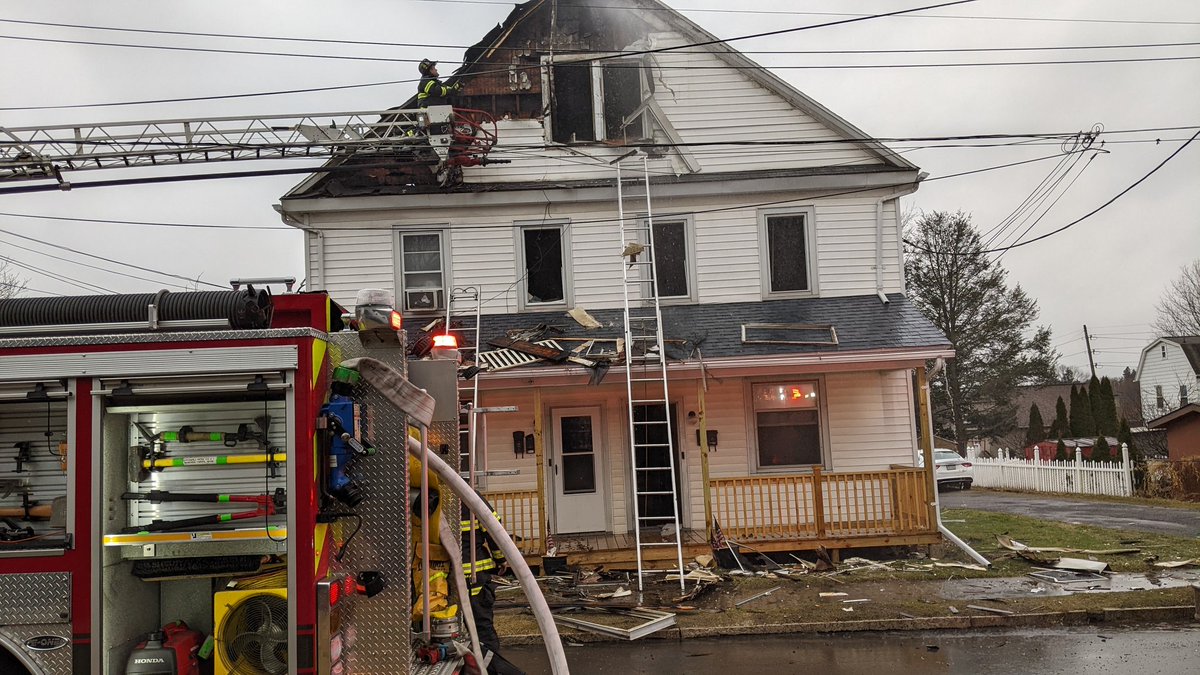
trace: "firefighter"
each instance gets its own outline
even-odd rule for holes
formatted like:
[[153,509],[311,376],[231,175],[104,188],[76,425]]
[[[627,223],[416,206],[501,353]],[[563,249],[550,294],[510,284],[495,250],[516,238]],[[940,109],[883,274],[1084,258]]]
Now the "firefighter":
[[422,76],[418,84],[417,103],[419,108],[425,108],[432,105],[448,105],[447,97],[461,89],[461,84],[457,82],[448,86],[441,82],[437,68],[437,62],[424,58],[420,63],[418,68]]
[[[488,651],[493,654],[487,671],[493,675],[524,675],[523,671],[501,657],[499,651],[499,638],[494,626],[495,583],[492,577],[503,575],[507,568],[507,562],[503,552],[479,520],[475,519],[475,563],[472,569],[471,556],[471,520],[470,513],[464,503],[461,509],[461,529],[462,561],[470,592],[470,603],[480,643],[486,660]],[[496,518],[501,519],[492,506],[485,498],[485,502]],[[472,571],[476,575],[472,581]]]

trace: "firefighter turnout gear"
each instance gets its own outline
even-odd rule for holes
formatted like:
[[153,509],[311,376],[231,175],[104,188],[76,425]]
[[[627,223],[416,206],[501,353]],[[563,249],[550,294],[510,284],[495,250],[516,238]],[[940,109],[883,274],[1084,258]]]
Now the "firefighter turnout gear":
[[417,104],[419,108],[425,108],[434,105],[448,105],[447,97],[460,90],[461,86],[458,82],[452,85],[446,85],[439,79],[436,67],[438,62],[425,59],[419,64],[419,70],[422,76],[417,86]]
[[[491,673],[500,675],[521,674],[521,670],[500,657],[500,641],[494,625],[494,608],[496,596],[496,586],[493,580],[493,575],[500,573],[507,562],[505,556],[490,534],[477,518],[474,524],[475,564],[471,563],[471,544],[472,524],[469,510],[464,505],[461,510],[461,519],[463,571],[468,580],[471,608],[479,640],[482,647],[494,655],[487,670]],[[493,515],[500,520],[492,505],[488,503]]]

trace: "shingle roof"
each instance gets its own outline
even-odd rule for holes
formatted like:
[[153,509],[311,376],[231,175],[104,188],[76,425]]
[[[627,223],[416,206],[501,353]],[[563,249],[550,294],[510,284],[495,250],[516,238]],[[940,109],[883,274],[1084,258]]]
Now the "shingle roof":
[[1200,376],[1200,336],[1176,336],[1162,338],[1180,345],[1191,366],[1194,373]]
[[[753,302],[666,306],[662,307],[664,335],[667,340],[687,340],[683,345],[667,343],[668,356],[678,359],[691,357],[697,346],[705,358],[803,353],[834,353],[852,351],[933,347],[949,347],[949,341],[901,294],[889,294],[890,304],[884,305],[876,295]],[[483,342],[512,330],[521,330],[544,324],[563,332],[550,331],[544,337],[618,338],[623,334],[623,311],[619,309],[587,310],[603,327],[587,331],[561,311],[492,315],[484,315],[481,324],[481,338]],[[741,344],[741,325],[748,323],[801,323],[834,325],[838,339],[837,346]]]

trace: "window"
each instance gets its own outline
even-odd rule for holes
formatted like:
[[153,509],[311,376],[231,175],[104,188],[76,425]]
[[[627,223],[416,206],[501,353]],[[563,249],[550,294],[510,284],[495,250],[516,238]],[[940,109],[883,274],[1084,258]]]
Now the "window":
[[520,305],[522,309],[540,305],[566,304],[569,279],[567,271],[568,260],[566,253],[569,249],[565,240],[565,227],[560,225],[548,226],[539,225],[519,227],[518,245],[521,265],[519,271],[522,289]]
[[649,83],[643,79],[642,62],[636,59],[602,60],[557,61],[551,69],[553,85],[542,87],[548,93],[546,103],[550,111],[550,124],[551,140],[562,143],[603,140],[635,140],[643,138],[646,134],[644,115],[639,115],[626,126],[625,119],[637,111],[649,93]]
[[445,308],[446,276],[443,233],[439,231],[401,232],[398,237],[398,267],[401,293],[400,306],[404,312],[436,311]]
[[1165,345],[1160,345],[1161,355],[1162,358],[1166,358],[1166,352]]
[[660,298],[690,298],[692,294],[691,289],[691,275],[690,234],[687,220],[655,220],[653,224],[654,254],[657,293]]
[[1164,397],[1163,388],[1161,385],[1156,385],[1155,389],[1156,393],[1156,404],[1159,409],[1165,408],[1165,401]]
[[760,213],[760,258],[763,262],[763,284],[764,296],[779,295],[787,297],[812,294],[815,290],[813,267],[813,209],[804,210],[770,211]]
[[751,386],[759,468],[763,469],[823,464],[823,450],[820,423],[819,387],[817,381],[800,381],[791,383],[755,384]]
[[1188,405],[1189,401],[1189,394],[1187,385],[1181,385],[1179,391],[1180,402],[1180,406]]

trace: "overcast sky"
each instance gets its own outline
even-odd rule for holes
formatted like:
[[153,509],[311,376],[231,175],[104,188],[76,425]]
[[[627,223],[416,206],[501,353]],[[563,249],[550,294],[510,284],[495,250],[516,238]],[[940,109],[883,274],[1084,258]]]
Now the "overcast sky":
[[[159,30],[448,45],[439,49],[339,45],[127,33],[0,22],[1,127],[173,118],[375,110],[402,104],[414,90],[412,83],[328,92],[184,103],[35,110],[28,108],[233,94],[401,80],[416,76],[414,63],[171,51],[19,40],[15,37],[404,59],[437,58],[448,74],[470,45],[506,16],[512,5],[484,0],[260,1],[252,0],[65,0],[53,3],[8,0],[0,13],[2,19]],[[1200,125],[1200,44],[1147,48],[911,54],[753,54],[749,55],[869,134],[879,137],[1077,131],[1101,124],[1109,131]],[[1041,306],[1041,322],[1052,326],[1063,363],[1086,366],[1081,325],[1089,324],[1102,374],[1118,374],[1125,365],[1135,366],[1160,291],[1185,263],[1200,256],[1200,140],[1112,206],[1061,234],[1005,254],[1001,262]],[[214,230],[32,220],[7,213],[221,225],[283,227],[271,206],[300,178],[284,176],[2,195],[0,228],[118,260],[219,284],[233,277],[303,275],[301,235],[294,231]],[[734,43],[742,51],[945,49],[1200,43],[1200,1],[1056,0],[981,0],[921,16],[894,17]],[[1090,212],[1148,172],[1191,136],[1195,129],[1106,136],[1106,153],[1079,163],[1045,202],[1058,200],[1026,237],[1047,232]],[[826,13],[879,13],[927,4],[910,0],[667,0],[719,38],[837,20]],[[982,231],[990,230],[1021,205],[1053,171],[1056,160],[928,183],[904,202],[907,209],[967,211]],[[173,280],[52,249],[0,232],[0,255],[120,292],[151,291]],[[1054,154],[1057,144],[1014,147],[911,149],[904,154],[933,177]],[[1193,57],[1187,60],[952,68],[948,63],[1149,58]],[[22,271],[32,290],[78,294],[73,284]],[[178,169],[74,173],[76,182],[172,173]],[[159,280],[155,283],[126,278],[20,249],[15,245]],[[186,167],[186,172],[312,165],[278,161],[269,163]],[[928,68],[786,68],[790,66],[940,63]]]

